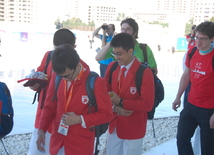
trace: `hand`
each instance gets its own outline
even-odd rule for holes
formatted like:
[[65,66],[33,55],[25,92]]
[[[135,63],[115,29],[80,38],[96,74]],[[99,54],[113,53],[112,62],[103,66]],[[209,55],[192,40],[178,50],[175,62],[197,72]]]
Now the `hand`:
[[36,142],[38,150],[45,152],[44,145],[45,147],[45,132],[42,130],[38,130],[38,137]]
[[34,91],[38,89],[40,85],[41,84],[38,83],[34,84],[35,85],[28,87],[33,90],[34,90]]
[[172,104],[172,109],[176,111],[177,111],[177,108],[179,108],[181,103],[180,99],[178,99],[176,98],[174,102]]
[[213,129],[214,129],[214,113],[211,117],[209,123],[210,121],[210,128]]
[[118,113],[118,115],[125,116],[126,116],[126,117],[131,115],[133,112],[132,110],[126,110],[123,108],[118,106],[114,106],[114,111]]
[[64,124],[69,126],[70,125],[81,124],[82,123],[81,118],[78,114],[77,116],[74,112],[68,112],[65,114],[63,114],[62,119]]
[[120,99],[120,98],[116,93],[112,91],[111,94],[112,94],[111,97],[112,105],[119,105]]

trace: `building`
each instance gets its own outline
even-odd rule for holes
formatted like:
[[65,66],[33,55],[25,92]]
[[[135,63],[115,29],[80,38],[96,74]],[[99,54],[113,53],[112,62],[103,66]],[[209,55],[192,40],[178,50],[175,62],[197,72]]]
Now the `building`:
[[117,1],[109,0],[105,3],[99,0],[36,0],[0,0],[0,21],[13,22],[31,23],[35,24],[52,25],[59,19],[61,22],[74,17],[80,19],[87,24],[92,22],[96,23],[111,22],[116,21],[119,13],[124,13],[128,16],[148,23],[151,22],[158,22],[169,23],[173,15],[177,14],[186,22],[193,18],[194,24],[199,24],[199,23],[210,19],[214,14],[214,4],[213,0],[155,0],[147,1],[145,5],[135,5],[140,2],[136,0],[132,0],[132,3],[127,3],[121,0]]
[[199,24],[202,22],[210,20],[214,15],[214,1],[212,0],[199,0],[196,4],[194,16],[194,24],[198,25]]
[[143,20],[143,21],[148,23],[150,22],[154,22],[169,23],[172,18],[171,17],[172,13],[173,15],[177,14],[181,15],[183,19],[187,22],[192,18],[194,17],[194,15],[196,3],[197,0],[153,0],[142,8],[138,8],[133,10],[133,18],[135,18]]
[[0,21],[9,22],[25,23],[42,24],[49,24],[49,22],[52,22],[53,25],[53,19],[51,15],[53,15],[53,9],[52,4],[53,4],[51,0],[6,0],[0,0]]
[[33,7],[35,6],[33,0],[0,0],[0,21],[13,22],[21,22],[32,23],[33,21]]

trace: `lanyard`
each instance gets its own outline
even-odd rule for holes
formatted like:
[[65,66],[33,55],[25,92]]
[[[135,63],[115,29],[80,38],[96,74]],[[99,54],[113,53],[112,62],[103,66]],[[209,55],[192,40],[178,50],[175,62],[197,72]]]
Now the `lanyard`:
[[82,75],[85,70],[81,65],[81,69],[77,77],[78,78],[75,78],[72,82],[71,80],[71,84],[69,88],[70,89],[67,89],[68,85],[67,82],[69,81],[64,80],[64,86],[65,84],[64,90],[64,94],[66,101],[65,108],[65,112],[67,112],[68,107],[71,101],[73,93],[73,89],[75,81],[80,79]]
[[[124,81],[125,75],[124,74],[127,69],[124,67],[120,69],[118,79],[118,84],[119,94],[121,93],[122,85],[122,84]],[[121,77],[123,76],[123,80]],[[123,74],[124,75],[122,75],[122,74]],[[121,95],[119,95],[119,96],[120,96]]]

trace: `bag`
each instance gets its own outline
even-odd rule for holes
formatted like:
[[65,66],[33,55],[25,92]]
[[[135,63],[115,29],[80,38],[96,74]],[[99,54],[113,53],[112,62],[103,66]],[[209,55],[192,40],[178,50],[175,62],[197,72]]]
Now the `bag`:
[[[160,103],[164,100],[164,87],[161,81],[157,76],[155,73],[154,75],[153,73],[155,88],[155,96],[154,105],[152,109],[148,114],[148,119],[153,119],[154,117],[155,109],[159,104]],[[140,43],[140,47],[142,50],[144,58],[144,60],[143,64],[144,64],[149,67],[147,52],[147,48],[146,50],[147,44]],[[143,72],[145,68],[140,66],[142,69],[142,71],[139,67],[138,71],[142,73],[137,73],[137,75],[136,77],[140,78],[139,79],[135,81],[137,82],[136,85],[139,93],[140,91],[140,87],[142,83],[141,84],[140,79],[142,79]],[[153,72],[154,73],[154,70],[152,70]]]
[[[151,111],[149,112],[148,113],[148,118],[149,120],[154,118],[155,110],[156,107],[163,101],[164,97],[164,89],[163,85],[161,81],[157,76],[157,75],[153,73],[155,89],[155,97],[153,107]],[[136,80],[135,78],[137,90],[140,95],[140,90],[142,84],[142,80],[141,82],[143,76],[144,70],[149,67],[143,64],[141,64],[138,69],[136,75]]]
[[[92,108],[93,106],[96,112],[98,108],[97,107],[96,100],[94,94],[94,84],[97,77],[99,77],[99,75],[95,72],[91,71],[87,78],[86,83],[86,89],[89,99],[89,108],[88,113],[90,113],[92,112]],[[104,123],[106,124],[102,124],[94,127],[95,131],[96,139],[95,151],[94,155],[97,155],[99,153],[98,149],[99,141],[99,137],[104,133],[105,133],[108,127],[108,123]],[[62,78],[60,76],[56,75],[55,82],[55,92],[53,97],[52,100],[53,101],[57,99],[57,92],[60,82]]]
[[10,92],[6,84],[2,82],[0,82],[0,139],[4,137],[5,136],[10,133],[13,127],[14,122],[13,121],[14,112],[13,110],[12,101],[11,97]]
[[[154,117],[155,109],[164,98],[164,89],[163,85],[161,81],[156,75],[156,74],[153,73],[155,88],[155,95],[154,104],[152,109],[149,113],[148,111],[148,119],[153,119]],[[140,91],[140,90],[142,83],[142,79],[144,71],[146,68],[150,68],[149,67],[143,64],[141,64],[138,69],[136,73],[136,77],[135,81],[138,93],[141,94]],[[112,75],[113,71],[115,71],[118,65],[118,64],[117,60],[112,66],[109,73],[109,84],[111,84],[112,79]]]

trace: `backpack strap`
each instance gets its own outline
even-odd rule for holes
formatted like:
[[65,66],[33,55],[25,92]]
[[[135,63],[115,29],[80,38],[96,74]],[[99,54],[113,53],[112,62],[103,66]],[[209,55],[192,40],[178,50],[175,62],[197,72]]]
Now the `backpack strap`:
[[93,105],[95,107],[95,111],[97,111],[97,106],[95,97],[94,92],[94,87],[96,78],[99,76],[96,72],[91,71],[87,78],[86,83],[86,89],[89,99],[89,111],[87,112],[91,113],[92,111],[91,109]]
[[56,75],[55,80],[55,84],[54,95],[52,99],[52,101],[53,103],[56,99],[57,101],[57,93],[59,85],[62,79],[59,75]]
[[[89,108],[88,113],[91,113],[92,111],[92,106],[94,106],[96,112],[98,110],[95,97],[94,92],[95,81],[98,76],[99,78],[99,75],[95,72],[91,71],[87,78],[86,83],[86,89],[89,99]],[[96,135],[97,139],[96,140],[95,151],[94,155],[98,155],[99,151],[98,149],[99,141],[100,130],[99,128],[100,126],[99,125],[95,127],[96,129]],[[92,131],[94,130],[90,128],[91,132]]]
[[112,74],[116,69],[118,66],[118,62],[116,60],[110,69],[109,76],[109,80],[108,81],[110,85],[112,81]]
[[138,93],[141,94],[140,91],[142,84],[142,78],[144,71],[147,67],[146,65],[142,64],[138,67],[138,69],[136,73],[135,81]]
[[146,51],[147,44],[140,43],[140,47],[142,50],[144,58],[144,62],[142,62],[146,65],[148,65],[148,61],[147,50]]
[[46,74],[47,72],[47,68],[50,62],[53,51],[50,51],[48,54],[46,61],[46,64],[43,72]]
[[196,51],[197,50],[197,46],[195,46],[189,54],[189,62],[192,58],[192,57]]
[[212,63],[213,71],[214,69],[214,57],[213,55]]
[[[43,72],[46,74],[47,72],[47,68],[50,62],[52,53],[54,52],[52,51],[51,50],[48,54],[46,61],[45,67]],[[34,98],[32,104],[34,104],[36,100],[37,96],[37,94],[39,99],[40,93],[41,90],[37,90],[34,95]],[[43,108],[44,104],[45,97],[46,91],[46,89],[44,89],[44,93],[42,97],[42,102],[40,108],[41,110]]]

